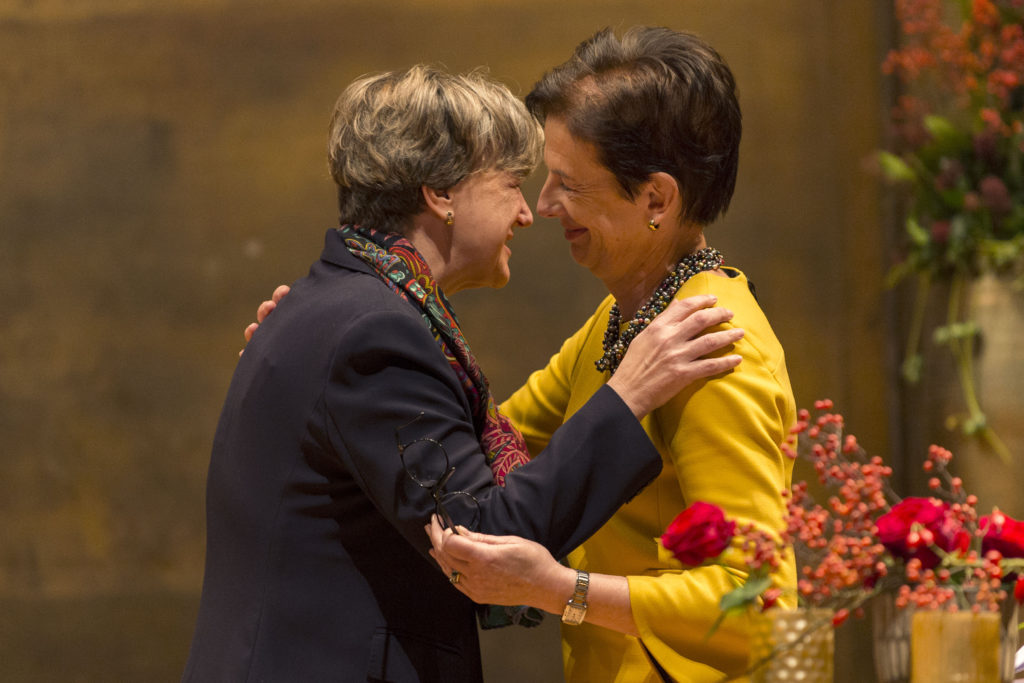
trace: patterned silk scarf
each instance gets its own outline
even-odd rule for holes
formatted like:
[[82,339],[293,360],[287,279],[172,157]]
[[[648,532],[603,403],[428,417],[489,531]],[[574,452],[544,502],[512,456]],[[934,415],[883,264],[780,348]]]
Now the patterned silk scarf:
[[368,264],[397,295],[418,305],[440,348],[459,380],[472,408],[475,429],[496,484],[504,487],[506,475],[529,460],[529,454],[522,435],[498,409],[489,389],[488,383],[466,342],[450,304],[432,276],[428,266],[409,241],[399,234],[376,231],[362,226],[344,225],[339,229],[350,252]]

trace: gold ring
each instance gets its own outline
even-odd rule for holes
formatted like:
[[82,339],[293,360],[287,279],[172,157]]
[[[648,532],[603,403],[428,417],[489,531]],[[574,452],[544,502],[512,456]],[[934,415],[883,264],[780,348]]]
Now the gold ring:
[[449,576],[449,580],[453,585],[458,583],[461,576],[460,571],[452,571]]

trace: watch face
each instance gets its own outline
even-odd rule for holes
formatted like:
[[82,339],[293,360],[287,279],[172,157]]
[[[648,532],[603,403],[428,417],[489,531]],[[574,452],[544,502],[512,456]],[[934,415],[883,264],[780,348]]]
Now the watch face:
[[579,625],[583,620],[587,610],[586,604],[580,605],[572,603],[568,603],[563,611],[562,622],[571,625]]

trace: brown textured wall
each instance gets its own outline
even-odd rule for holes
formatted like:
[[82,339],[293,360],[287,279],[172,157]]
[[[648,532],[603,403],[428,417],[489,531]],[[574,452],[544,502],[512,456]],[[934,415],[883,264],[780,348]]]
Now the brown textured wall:
[[[757,282],[760,298],[788,351],[792,379],[801,405],[826,393],[839,401],[863,440],[884,449],[888,439],[881,278],[885,263],[877,189],[859,163],[879,143],[882,93],[877,64],[886,43],[886,3],[790,0],[431,2],[288,1],[11,0],[0,4],[0,420],[0,680],[175,680],[185,657],[202,574],[204,478],[213,429],[246,323],[274,285],[300,277],[320,249],[323,230],[334,223],[332,192],[322,155],[327,118],[337,93],[358,74],[429,60],[459,71],[482,64],[520,93],[598,27],[651,23],[692,30],[712,41],[738,75],[745,121],[740,180],[733,207],[708,238]],[[542,220],[516,238],[512,284],[502,291],[463,293],[455,303],[497,394],[504,395],[553,352],[602,295],[601,285],[571,262],[557,228]],[[534,679],[549,677],[557,654],[549,629],[510,649],[487,642],[491,681],[505,680],[502,669],[536,659]]]

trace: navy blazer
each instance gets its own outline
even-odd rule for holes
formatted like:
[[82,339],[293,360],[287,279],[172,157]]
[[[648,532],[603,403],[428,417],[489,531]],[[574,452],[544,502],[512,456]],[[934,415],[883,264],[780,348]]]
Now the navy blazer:
[[660,471],[662,459],[617,393],[606,387],[558,431],[545,452],[509,476],[505,488],[496,487],[480,449],[467,398],[415,305],[398,297],[344,246],[340,233],[329,230],[323,255],[256,332],[236,367],[216,432],[208,475],[206,563],[200,610],[183,680],[217,683],[236,681],[478,681],[482,678],[474,604],[452,587],[429,555],[424,527],[435,507],[431,493],[410,481],[397,451],[395,430],[423,412],[423,417],[401,432],[403,442],[427,436],[442,443],[455,469],[446,490],[471,492],[479,500],[481,532],[522,535],[544,544],[555,557],[565,557]]

